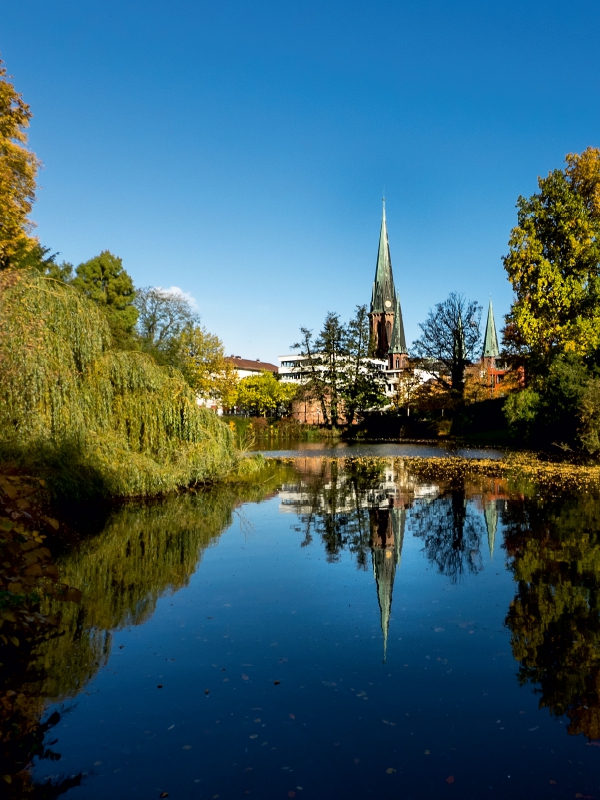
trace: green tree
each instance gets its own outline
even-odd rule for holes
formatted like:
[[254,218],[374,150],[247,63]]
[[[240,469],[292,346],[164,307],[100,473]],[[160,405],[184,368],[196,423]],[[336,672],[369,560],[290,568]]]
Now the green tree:
[[330,312],[326,316],[323,327],[316,340],[315,344],[318,355],[319,367],[317,380],[321,383],[321,397],[325,394],[328,398],[331,424],[337,425],[340,414],[339,404],[345,381],[342,372],[347,354],[346,343],[346,332],[337,314]]
[[427,371],[431,373],[439,384],[461,403],[464,396],[464,380],[465,368],[477,354],[481,343],[480,322],[482,308],[477,302],[468,300],[462,295],[452,292],[445,301],[437,304],[434,309],[430,309],[427,319],[420,326],[422,332],[420,338],[415,341],[413,347],[414,355],[424,360]]
[[534,445],[544,447],[551,445],[572,449],[582,449],[592,454],[596,451],[592,440],[598,433],[595,406],[594,375],[581,358],[573,354],[561,354],[552,361],[545,375],[534,377],[530,386],[523,390],[509,395],[503,409],[511,431],[515,437]]
[[237,388],[237,398],[236,403],[239,408],[262,416],[273,415],[288,411],[297,390],[297,385],[285,383],[277,379],[273,373],[265,371],[255,376],[248,376],[239,381]]
[[16,257],[23,259],[28,250],[36,246],[37,240],[30,235],[34,225],[28,218],[35,198],[36,176],[40,163],[37,158],[27,147],[27,137],[26,130],[32,115],[29,107],[23,100],[10,81],[6,69],[0,59],[0,270],[14,265]]
[[66,262],[59,264],[56,260],[57,253],[52,253],[50,248],[43,246],[36,242],[33,244],[28,240],[19,244],[11,258],[11,267],[19,269],[33,269],[48,277],[66,284],[71,281],[73,276],[73,269],[72,265]]
[[516,295],[509,316],[505,340],[514,352],[528,359],[530,371],[543,374],[557,354],[570,353],[585,357],[595,356],[600,348],[600,149],[588,148],[582,155],[568,154],[566,170],[553,170],[546,178],[538,178],[539,191],[528,198],[518,197],[518,223],[511,233],[508,253],[502,260]]
[[199,322],[199,317],[192,307],[186,296],[179,292],[158,287],[145,287],[136,291],[134,304],[138,312],[137,329],[144,349],[151,353],[160,364],[172,363],[180,348],[180,338],[184,329],[197,326]]
[[199,326],[188,325],[180,333],[175,341],[177,346],[174,354],[173,365],[178,367],[198,398],[205,400],[213,400],[228,408],[234,405],[236,396],[237,372],[232,364],[225,356],[224,347],[220,339]]
[[138,317],[138,312],[134,304],[135,296],[135,289],[131,278],[122,266],[122,259],[107,251],[103,251],[97,256],[79,265],[76,270],[76,276],[72,282],[75,287],[101,307],[107,317],[116,347],[131,348],[133,331]]
[[369,356],[371,335],[369,319],[366,305],[361,305],[356,307],[355,315],[346,326],[345,337],[345,355],[339,365],[343,374],[341,394],[343,400],[345,417],[348,424],[352,424],[357,414],[362,411],[383,405],[386,399],[384,392],[384,379],[380,364]]
[[343,416],[350,425],[360,411],[382,405],[385,400],[380,363],[369,357],[370,335],[366,306],[358,306],[353,319],[346,325],[342,324],[338,314],[331,312],[327,313],[322,329],[315,339],[309,329],[301,327],[302,339],[293,346],[304,357],[297,370],[297,375],[307,390],[320,404],[324,422],[327,426],[337,426]]
[[329,396],[327,384],[322,375],[321,356],[317,348],[317,343],[314,339],[313,332],[307,328],[301,327],[302,338],[291,347],[298,350],[303,358],[295,370],[295,374],[303,384],[307,396],[312,397],[319,402],[325,425],[330,425],[329,404]]

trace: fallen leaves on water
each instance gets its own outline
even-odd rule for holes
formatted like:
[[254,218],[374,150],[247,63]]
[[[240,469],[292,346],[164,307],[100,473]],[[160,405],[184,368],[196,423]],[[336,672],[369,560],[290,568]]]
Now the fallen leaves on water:
[[279,680],[275,680],[274,683],[274,685],[279,685],[281,682]]
[[396,773],[397,770],[394,768],[390,768],[392,767],[388,768],[387,767],[386,772],[387,774],[391,774]]
[[[438,458],[431,458],[416,456],[404,456],[394,459],[395,464],[409,470],[413,474],[423,479],[442,480],[465,477],[480,476],[491,478],[523,478],[533,480],[545,487],[559,490],[594,487],[600,485],[600,466],[596,464],[587,465],[567,460],[546,460],[532,453],[510,453],[499,460],[488,459],[464,458],[453,456]],[[345,458],[331,457],[322,460],[334,462],[342,467],[349,465],[387,465],[390,460],[374,457],[361,457]],[[293,458],[274,458],[277,462],[293,464],[302,462]]]
[[164,798],[169,797],[169,793],[165,791],[159,795],[159,798]]
[[161,689],[163,688],[163,684],[159,684],[158,683],[157,688]]
[[446,778],[446,782],[449,784],[453,784],[455,781],[455,779],[453,775],[450,775]]
[[242,674],[242,679],[246,681],[250,680],[249,676],[245,675],[247,674]]
[[291,713],[290,712],[289,716],[291,719],[295,719],[295,715]]

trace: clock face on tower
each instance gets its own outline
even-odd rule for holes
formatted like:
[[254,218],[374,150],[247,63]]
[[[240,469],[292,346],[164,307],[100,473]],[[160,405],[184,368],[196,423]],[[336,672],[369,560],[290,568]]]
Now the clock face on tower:
[[385,306],[388,308],[391,307],[392,304],[390,300],[386,300],[385,302]]

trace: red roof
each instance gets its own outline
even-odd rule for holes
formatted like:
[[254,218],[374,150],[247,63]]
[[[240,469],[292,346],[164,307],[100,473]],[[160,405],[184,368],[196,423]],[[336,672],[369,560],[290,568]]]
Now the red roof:
[[265,371],[274,373],[278,373],[278,366],[270,363],[256,360],[245,359],[237,357],[228,357],[227,360],[233,364],[238,369],[259,372]]

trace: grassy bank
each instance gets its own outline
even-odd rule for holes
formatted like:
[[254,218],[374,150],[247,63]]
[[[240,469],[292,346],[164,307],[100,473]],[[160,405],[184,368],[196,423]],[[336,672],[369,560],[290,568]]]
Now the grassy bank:
[[292,441],[325,441],[333,439],[339,439],[342,435],[342,429],[332,429],[320,426],[305,424],[291,418],[275,419],[266,419],[262,417],[246,417],[232,416],[226,418],[226,423],[234,436],[236,446],[242,449],[249,449],[257,445],[284,443]]
[[30,272],[5,272],[0,277],[0,461],[11,463],[43,478],[55,496],[149,496],[220,478],[237,465],[238,458],[232,433],[214,414],[197,406],[194,394],[177,371],[159,366],[144,353],[119,351],[114,348],[107,322],[100,309],[72,288]]

